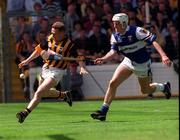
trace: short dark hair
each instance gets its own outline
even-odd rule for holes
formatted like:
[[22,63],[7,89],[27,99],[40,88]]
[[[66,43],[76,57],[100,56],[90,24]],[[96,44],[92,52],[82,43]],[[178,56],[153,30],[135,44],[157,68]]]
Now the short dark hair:
[[48,48],[48,41],[46,40],[42,40],[40,43],[40,47],[42,50],[46,50],[47,52]]
[[55,22],[52,26],[52,28],[58,29],[60,31],[65,31],[65,28],[64,23],[60,22]]

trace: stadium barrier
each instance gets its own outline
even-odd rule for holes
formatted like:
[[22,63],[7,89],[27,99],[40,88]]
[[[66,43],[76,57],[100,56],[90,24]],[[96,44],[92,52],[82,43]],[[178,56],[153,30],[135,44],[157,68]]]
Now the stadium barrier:
[[[104,91],[106,91],[108,84],[108,83],[112,76],[115,70],[118,65],[116,64],[106,64],[108,65],[94,66],[87,66],[88,70],[90,71],[93,76],[88,75],[83,76],[83,84],[81,88],[82,88],[83,93],[86,100],[90,100],[103,99],[104,95],[103,91],[99,88],[102,87]],[[179,83],[178,74],[174,71],[173,66],[169,68],[168,68],[160,63],[153,63],[152,65],[153,81],[158,82],[166,82],[167,80],[171,82],[172,94],[174,96],[179,96],[179,86],[178,88]],[[116,97],[116,99],[136,98],[143,98],[147,96],[148,95],[142,95],[140,89],[140,87],[138,83],[138,80],[135,75],[132,75],[118,87]],[[35,78],[39,73],[41,69],[42,68],[31,68],[30,71],[30,85],[31,99],[33,95],[33,85]],[[160,97],[164,95],[160,93],[159,93],[155,96]],[[94,77],[98,84],[94,81],[93,77]]]

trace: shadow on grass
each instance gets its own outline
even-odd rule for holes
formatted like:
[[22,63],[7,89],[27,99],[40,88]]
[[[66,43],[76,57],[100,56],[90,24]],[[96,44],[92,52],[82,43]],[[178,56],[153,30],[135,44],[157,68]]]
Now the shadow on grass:
[[57,134],[53,135],[49,135],[47,136],[53,140],[75,140],[75,139],[67,137],[67,136],[60,134]]
[[3,139],[2,135],[1,137],[0,135],[0,139]]

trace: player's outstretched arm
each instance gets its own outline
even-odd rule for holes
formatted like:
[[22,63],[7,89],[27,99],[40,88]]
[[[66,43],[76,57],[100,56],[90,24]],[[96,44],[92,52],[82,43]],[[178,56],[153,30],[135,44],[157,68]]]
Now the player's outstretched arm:
[[117,52],[115,50],[111,49],[106,55],[100,58],[98,58],[95,60],[94,61],[95,64],[102,64],[107,61],[111,59]]
[[35,51],[26,59],[21,62],[18,66],[19,68],[23,68],[22,67],[29,64],[30,61],[31,63],[31,61],[39,56],[39,52],[38,54],[37,50],[33,50]]
[[153,41],[153,45],[160,55],[162,60],[162,63],[168,66],[169,68],[171,65],[171,61],[167,56],[166,54],[161,47],[156,41]]

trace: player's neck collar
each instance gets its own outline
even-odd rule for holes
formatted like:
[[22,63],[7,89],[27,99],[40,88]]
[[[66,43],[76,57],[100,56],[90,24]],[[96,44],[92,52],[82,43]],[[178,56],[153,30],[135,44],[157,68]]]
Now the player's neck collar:
[[127,26],[123,33],[117,32],[116,33],[116,34],[123,35],[129,30],[129,26]]

